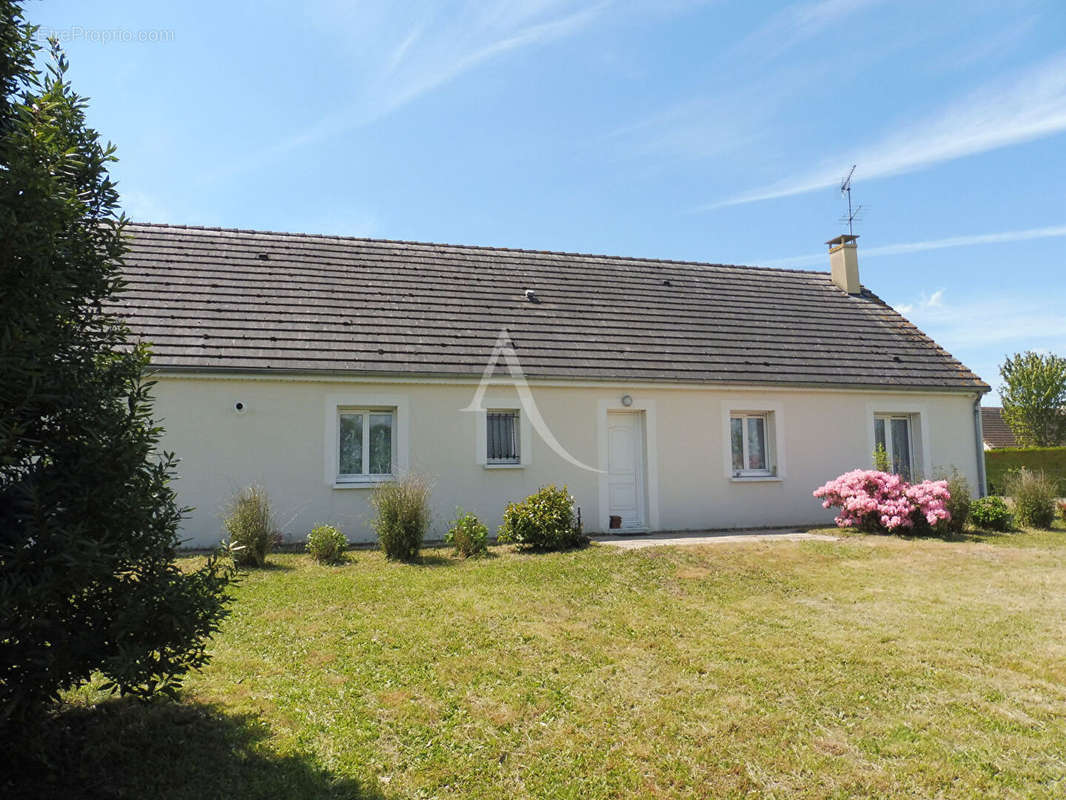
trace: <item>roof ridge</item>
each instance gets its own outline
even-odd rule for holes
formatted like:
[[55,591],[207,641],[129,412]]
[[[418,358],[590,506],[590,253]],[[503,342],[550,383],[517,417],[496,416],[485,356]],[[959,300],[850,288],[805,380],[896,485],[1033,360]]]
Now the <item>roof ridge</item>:
[[133,226],[244,234],[258,234],[306,239],[324,239],[387,244],[412,245],[511,253],[520,253],[555,256],[573,256],[609,260],[705,267],[772,272],[795,273],[806,275],[828,275],[828,271],[751,265],[729,264],[678,259],[667,259],[569,251],[459,244],[455,243],[353,236],[349,235],[307,233],[182,224],[128,221],[127,226]]

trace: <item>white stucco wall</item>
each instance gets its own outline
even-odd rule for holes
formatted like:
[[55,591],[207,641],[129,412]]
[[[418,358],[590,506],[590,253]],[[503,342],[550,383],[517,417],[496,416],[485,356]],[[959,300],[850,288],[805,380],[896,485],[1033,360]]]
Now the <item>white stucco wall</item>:
[[[269,491],[279,525],[287,538],[299,541],[316,522],[337,523],[352,541],[370,541],[368,488],[337,488],[326,472],[334,457],[330,430],[337,403],[379,405],[384,401],[398,405],[399,462],[434,478],[432,540],[441,538],[458,505],[478,514],[494,532],[506,503],[521,498],[547,483],[567,484],[581,508],[587,531],[607,528],[606,486],[602,476],[565,462],[534,432],[523,414],[523,468],[488,469],[478,460],[478,414],[465,412],[477,386],[473,383],[386,382],[230,377],[159,376],[155,390],[157,415],[166,430],[162,446],[181,458],[176,486],[181,503],[196,507],[183,526],[189,546],[213,546],[222,536],[220,514],[230,496],[241,487],[256,482]],[[535,402],[557,439],[577,460],[597,467],[604,463],[606,412],[621,408],[622,395],[633,397],[631,409],[645,411],[647,449],[647,505],[649,529],[682,530],[807,524],[832,520],[811,495],[813,488],[850,468],[871,466],[874,412],[908,413],[919,421],[914,438],[920,449],[917,466],[927,474],[940,467],[958,467],[976,488],[978,479],[973,417],[974,395],[795,390],[533,384]],[[779,479],[744,483],[728,477],[728,427],[725,419],[729,410],[773,410],[778,444]],[[490,389],[485,407],[518,406],[516,391],[508,385]],[[244,414],[233,410],[236,402],[245,404]]]

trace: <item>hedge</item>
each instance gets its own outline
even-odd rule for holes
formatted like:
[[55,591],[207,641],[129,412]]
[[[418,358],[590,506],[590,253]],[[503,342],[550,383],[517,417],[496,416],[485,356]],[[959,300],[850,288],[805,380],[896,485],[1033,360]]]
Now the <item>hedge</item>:
[[1041,471],[1057,481],[1059,494],[1066,497],[1066,447],[1003,448],[985,451],[986,468],[989,492],[993,494],[1002,493],[1006,474],[1010,471],[1025,467],[1035,471]]

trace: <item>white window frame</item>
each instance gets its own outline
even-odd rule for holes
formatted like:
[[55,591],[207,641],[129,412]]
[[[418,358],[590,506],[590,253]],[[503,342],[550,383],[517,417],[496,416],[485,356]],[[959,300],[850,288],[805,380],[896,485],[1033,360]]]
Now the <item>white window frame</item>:
[[902,413],[875,413],[874,418],[874,432],[875,450],[877,445],[876,432],[876,425],[879,420],[885,422],[885,441],[884,446],[889,462],[890,469],[896,472],[895,465],[892,460],[893,456],[893,421],[905,421],[907,428],[908,450],[909,462],[908,466],[909,480],[913,481],[916,476],[916,465],[915,424],[912,414]]
[[[408,397],[401,395],[361,393],[327,394],[324,405],[324,482],[333,489],[357,489],[370,488],[392,480],[408,471],[410,460],[410,407]],[[339,472],[340,464],[340,417],[342,413],[380,413],[393,412],[392,453],[392,473],[385,475],[362,474],[358,475],[343,475]],[[364,463],[369,469],[369,438],[364,435]],[[369,425],[368,416],[363,425]]]
[[[336,479],[338,483],[381,482],[395,478],[397,416],[395,407],[362,407],[358,408],[337,407],[337,424],[338,438],[337,445],[338,457],[336,467]],[[369,471],[370,461],[370,419],[372,415],[381,416],[387,414],[391,416],[390,455],[390,465],[392,469],[387,473],[371,473],[367,471],[359,473],[340,473],[340,445],[341,417],[358,415],[362,416],[362,448],[361,461],[365,469]]]
[[[721,406],[722,456],[725,479],[735,483],[782,482],[786,477],[785,417],[782,403],[777,397],[753,395],[742,397],[723,398]],[[764,418],[764,424],[767,470],[733,470],[732,461],[731,420],[735,417],[755,416]],[[744,451],[747,464],[747,438],[745,430]]]
[[931,474],[930,466],[932,454],[930,437],[929,412],[926,404],[905,399],[890,399],[883,401],[875,401],[867,403],[867,429],[868,433],[867,456],[870,460],[871,468],[876,466],[873,459],[876,446],[875,417],[909,417],[910,421],[909,433],[911,442],[911,460],[912,480],[918,481]]
[[[493,467],[504,466],[522,466],[522,414],[520,408],[487,408],[485,414],[484,424],[485,428],[485,465]],[[492,458],[488,451],[489,444],[488,429],[488,419],[491,414],[508,415],[513,418],[515,427],[513,434],[516,452],[514,457],[506,458]]]
[[[730,416],[730,438],[729,442],[730,456],[730,464],[734,477],[740,478],[749,477],[772,477],[775,473],[774,469],[773,444],[771,436],[772,412],[733,412]],[[745,466],[750,463],[749,436],[749,425],[752,420],[760,420],[763,425],[763,442],[766,467],[754,469],[746,466],[738,470],[733,466],[732,437],[732,422],[738,419],[742,421],[742,462]]]

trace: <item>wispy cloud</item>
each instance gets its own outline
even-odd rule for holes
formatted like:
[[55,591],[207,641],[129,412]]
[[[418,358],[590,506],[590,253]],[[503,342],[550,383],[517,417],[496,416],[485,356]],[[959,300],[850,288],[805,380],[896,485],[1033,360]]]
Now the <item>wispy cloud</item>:
[[1038,15],[1033,14],[1005,22],[988,35],[976,40],[965,37],[934,56],[928,68],[934,71],[966,69],[979,64],[989,65],[1004,56],[1017,50],[1038,26],[1040,19]]
[[941,307],[943,305],[944,289],[938,289],[930,294],[923,292],[920,298],[916,301],[909,303],[901,303],[893,306],[895,310],[902,314],[909,314],[916,309],[924,309],[924,310]]
[[[485,62],[509,52],[567,37],[585,28],[611,4],[606,0],[590,5],[550,1],[546,2],[519,4],[486,2],[467,5],[466,13],[448,23],[449,13],[439,14],[437,18],[422,22],[402,40],[388,62],[388,68],[378,80],[371,114],[376,117],[383,116]],[[433,30],[432,38],[421,34],[426,30]]]
[[773,15],[759,28],[742,38],[730,52],[734,54],[743,54],[746,59],[769,60],[841,23],[848,17],[884,1],[880,0],[816,0],[812,2],[800,2],[791,4]]
[[[687,100],[651,114],[638,121],[617,128],[605,138],[609,141],[621,144],[627,156],[652,156],[687,160],[720,157],[736,151],[748,148],[771,130],[770,122],[777,108],[796,89],[792,81],[786,79],[778,81],[759,81],[739,87],[731,87],[714,92],[709,96]],[[760,103],[751,103],[752,95],[760,96]]]
[[[939,249],[1051,238],[1066,237],[1066,225],[1057,225],[1031,229],[950,237],[941,239],[902,243],[866,248],[861,249],[862,258],[905,254]],[[771,267],[778,266],[810,266],[827,263],[827,256],[825,252],[787,258],[766,260],[757,262],[762,265]]]
[[[1049,306],[1045,299],[1009,294],[956,299],[939,291],[929,295],[925,294],[909,303],[899,304],[895,307],[923,331],[988,382],[995,388],[999,382],[998,368],[1006,355],[1029,350],[1066,353],[1066,316]],[[986,402],[996,402],[995,393]]]
[[1056,134],[1066,131],[1066,56],[1064,52],[1006,81],[996,81],[954,103],[941,113],[902,127],[873,145],[848,153],[841,154],[813,169],[768,186],[746,192],[725,200],[700,206],[698,211],[802,194],[835,185],[848,164],[858,163],[863,179],[896,175],[929,167],[935,164]]
[[755,144],[770,138],[777,129],[774,117],[805,92],[810,84],[828,80],[830,71],[838,69],[836,61],[823,59],[782,62],[768,67],[768,63],[841,23],[848,17],[885,0],[817,0],[794,3],[772,15],[760,26],[717,55],[716,66],[698,96],[691,96],[615,129],[606,138],[622,144],[627,156],[647,156],[699,160],[725,157],[735,152],[750,151]]
[[911,320],[948,349],[1001,347],[1005,353],[1007,349],[1033,349],[1046,346],[1059,352],[1066,347],[1066,317],[1041,299],[1002,295],[986,298],[949,302],[941,290],[909,304],[900,304],[897,309],[908,308],[907,314]]
[[350,97],[338,99],[337,108],[296,132],[229,164],[213,176],[222,177],[253,169],[293,151],[374,122],[472,70],[505,54],[566,38],[588,27],[612,4],[612,0],[591,3],[578,0],[535,0],[523,3],[489,0],[454,3],[422,2],[409,5],[380,1],[359,5],[359,18],[373,20],[373,24],[355,24],[341,18],[352,10],[326,2],[320,7],[321,25],[328,25],[332,15],[338,15],[337,28],[352,31],[349,47],[364,62],[351,72],[363,77],[352,85]]

